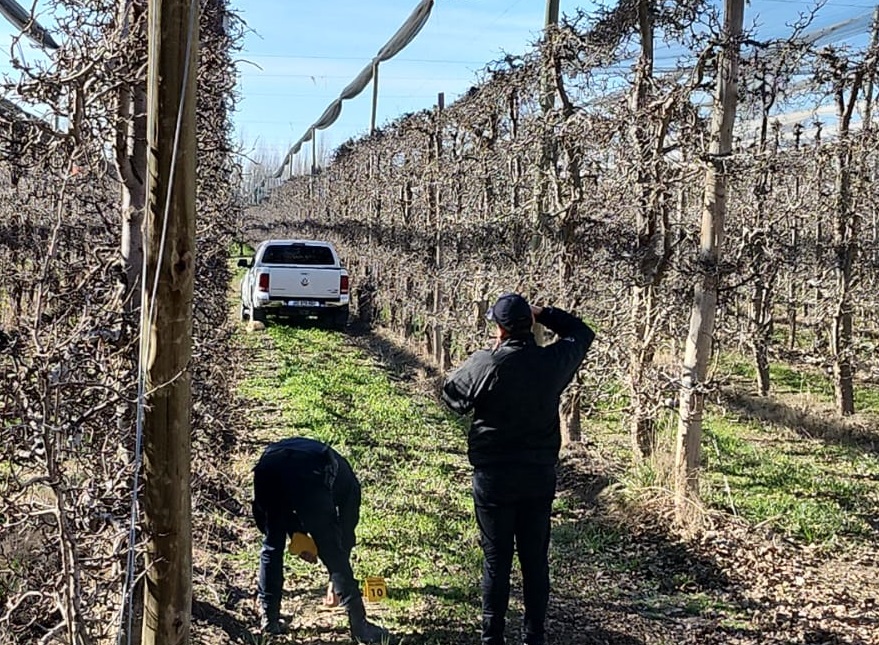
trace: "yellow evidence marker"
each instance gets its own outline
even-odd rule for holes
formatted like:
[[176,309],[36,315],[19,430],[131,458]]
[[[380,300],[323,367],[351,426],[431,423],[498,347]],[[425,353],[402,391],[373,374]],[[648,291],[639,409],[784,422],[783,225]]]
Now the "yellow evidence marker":
[[316,544],[310,536],[304,533],[296,532],[291,537],[287,549],[290,554],[301,557],[303,553],[313,556],[311,559],[316,559],[318,552]]
[[364,584],[364,596],[368,602],[380,602],[385,600],[388,596],[388,591],[385,579],[381,577],[366,577]]

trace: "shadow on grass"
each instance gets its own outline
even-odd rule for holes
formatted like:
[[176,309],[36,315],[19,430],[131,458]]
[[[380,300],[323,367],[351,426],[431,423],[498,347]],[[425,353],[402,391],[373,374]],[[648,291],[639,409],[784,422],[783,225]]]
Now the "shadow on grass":
[[[635,531],[599,507],[581,519],[565,522],[555,528],[552,560],[565,562],[566,566],[554,573],[554,589],[550,600],[548,630],[552,642],[559,645],[600,644],[639,644],[651,642],[684,642],[684,632],[693,629],[692,621],[710,623],[709,633],[720,629],[714,618],[714,596],[727,593],[731,584],[725,573],[713,558],[682,543],[658,526],[644,526]],[[704,643],[724,641],[706,635]]]
[[255,642],[253,633],[244,622],[228,611],[219,608],[207,602],[194,599],[192,603],[192,617],[197,622],[204,622],[223,631],[229,638],[231,642],[240,643],[251,643]]
[[442,375],[434,364],[417,353],[377,334],[369,327],[359,323],[354,323],[348,326],[348,334],[358,345],[364,349],[398,378],[408,380],[413,378],[413,372],[420,372],[430,379],[436,379]]
[[787,428],[804,437],[821,439],[827,443],[858,449],[870,454],[879,455],[879,430],[875,426],[867,427],[855,420],[821,416],[806,410],[799,409],[772,397],[763,397],[750,394],[737,389],[724,391],[723,400],[728,408],[746,419],[769,423]]
[[319,317],[289,316],[269,316],[266,327],[274,326],[303,329],[318,329],[324,331],[334,332],[342,334],[347,332],[349,328],[347,324],[343,330],[329,321]]
[[392,594],[393,599],[405,600],[409,600],[415,596],[426,596],[471,605],[475,610],[480,607],[479,591],[474,581],[474,586],[469,588],[455,587],[442,587],[435,585],[428,584],[420,587],[411,586],[407,587],[394,587]]
[[[562,503],[553,530],[551,557],[554,571],[547,627],[550,642],[560,645],[638,645],[657,642],[685,642],[718,643],[724,639],[708,635],[720,629],[713,613],[716,609],[713,597],[728,593],[731,581],[711,553],[676,538],[666,521],[653,511],[617,504],[618,496],[609,488],[613,483],[602,464],[593,463],[588,452],[582,450],[562,461],[559,471],[559,498]],[[703,640],[687,640],[694,620],[706,623]]]
[[[753,594],[771,580],[791,574],[785,563],[800,551],[780,549],[770,570],[752,566],[749,555],[758,543],[750,533],[737,533],[731,523],[729,533],[713,530],[694,540],[682,540],[674,532],[662,502],[650,507],[629,504],[608,483],[603,469],[592,463],[584,450],[575,459],[561,462],[559,494],[562,504],[556,516],[552,542],[553,584],[547,628],[551,644],[572,645],[671,643],[693,645],[755,644],[786,641],[788,627],[783,623],[766,624],[754,617],[784,612],[790,599],[767,594],[761,598]],[[804,643],[863,643],[841,625],[828,625],[825,614],[800,619]],[[845,622],[845,611],[840,610],[839,623]],[[838,604],[821,597],[829,606]],[[870,625],[868,617],[861,625]]]
[[472,629],[464,629],[461,625],[449,624],[444,624],[440,619],[430,620],[419,619],[408,626],[411,632],[397,635],[392,642],[396,645],[479,645],[480,641],[475,622]]

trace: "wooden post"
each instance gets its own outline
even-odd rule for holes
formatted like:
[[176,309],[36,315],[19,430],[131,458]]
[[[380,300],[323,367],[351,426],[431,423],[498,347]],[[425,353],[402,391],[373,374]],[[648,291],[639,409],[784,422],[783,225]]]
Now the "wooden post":
[[545,28],[557,25],[559,18],[559,0],[547,0],[545,18]]
[[[554,72],[546,61],[542,61],[542,66],[540,94],[541,109],[544,116],[544,130],[540,143],[540,155],[534,187],[534,205],[531,249],[536,252],[544,241],[545,213],[548,189],[548,173],[553,160],[553,134],[547,124],[547,115],[555,106]],[[544,39],[548,37],[551,28],[557,25],[559,16],[559,0],[547,0],[544,27]],[[538,345],[546,345],[546,332],[543,325],[535,323],[533,332]]]
[[[535,178],[535,209],[534,213],[535,233],[534,245],[538,244],[545,217],[548,176],[549,169],[553,159],[553,135],[544,118],[544,131],[541,141],[540,162],[537,170],[538,174]],[[544,116],[551,112],[555,105],[555,71],[550,68],[549,61],[542,61],[542,69],[540,81],[540,99],[541,109]],[[557,25],[559,14],[559,0],[547,0],[545,19],[544,39],[547,40],[551,29]]]
[[150,0],[148,12],[148,141],[147,270],[144,282],[150,296],[155,282],[155,299],[144,308],[144,331],[149,348],[145,374],[146,404],[144,420],[144,476],[143,497],[147,546],[145,558],[145,599],[142,643],[146,645],[181,645],[189,643],[192,587],[190,468],[191,358],[192,304],[195,263],[196,113],[196,78],[198,43],[198,0]]
[[657,145],[656,137],[661,137],[649,119],[642,118],[641,113],[649,101],[649,94],[653,79],[654,59],[654,17],[649,0],[638,0],[638,20],[641,51],[629,100],[632,119],[629,126],[634,156],[637,160],[635,183],[639,205],[635,212],[635,256],[645,259],[636,263],[636,277],[632,286],[630,319],[632,334],[628,372],[631,407],[630,434],[633,456],[638,460],[652,456],[656,446],[657,428],[650,389],[644,385],[649,379],[655,353],[655,328],[660,307],[656,306],[657,290],[658,258],[656,254],[656,232],[662,229],[663,216],[658,205],[665,200],[653,198],[661,193],[657,186],[659,172],[653,151]]
[[[872,117],[874,86],[876,74],[876,64],[875,60],[868,75],[864,94],[865,98],[865,104],[863,116],[863,126],[866,131],[872,129]],[[874,8],[870,51],[867,56],[877,56],[877,44],[879,44],[879,4]]]
[[315,175],[317,171],[317,157],[316,159],[317,149],[316,143],[317,135],[317,130],[313,130],[312,133],[311,144],[312,151],[311,175]]
[[372,104],[370,126],[370,137],[374,134],[376,126],[378,91],[378,80],[379,64],[377,61],[373,66],[373,85]]
[[710,156],[706,171],[701,226],[701,236],[698,263],[701,272],[696,281],[681,377],[680,409],[675,467],[676,473],[676,517],[679,523],[686,524],[692,515],[693,501],[698,498],[698,475],[701,459],[702,424],[705,396],[705,384],[712,347],[719,281],[718,269],[724,234],[728,181],[725,157],[732,152],[732,132],[737,106],[737,84],[740,44],[744,12],[744,0],[724,0],[724,16],[723,48],[719,62],[711,128]]
[[435,261],[434,312],[435,319],[434,323],[432,347],[435,362],[443,369],[448,369],[451,364],[450,357],[444,348],[443,337],[443,326],[439,319],[445,310],[444,295],[442,289],[442,274],[444,266],[443,249],[443,233],[444,225],[440,195],[439,180],[442,175],[441,162],[443,150],[442,118],[444,107],[444,93],[440,92],[437,98],[437,110],[435,144],[435,161],[436,165],[435,176],[435,197],[434,201],[435,211]]
[[[120,86],[117,91],[117,116],[116,135],[114,148],[116,169],[120,176],[122,225],[121,240],[121,252],[126,279],[126,288],[129,293],[139,294],[144,255],[143,242],[143,225],[146,200],[146,188],[145,183],[147,160],[146,133],[146,89],[145,80],[141,78]],[[124,37],[133,29],[137,29],[138,47],[144,47],[146,32],[142,17],[146,9],[146,0],[129,0],[119,4],[117,17]],[[132,314],[140,303],[138,297],[129,297],[126,302],[126,310]],[[119,415],[119,423],[129,425],[128,413]]]

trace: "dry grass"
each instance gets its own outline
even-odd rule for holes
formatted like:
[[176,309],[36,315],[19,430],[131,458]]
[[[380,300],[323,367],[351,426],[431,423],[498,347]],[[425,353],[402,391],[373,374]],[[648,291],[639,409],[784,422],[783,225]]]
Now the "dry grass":
[[752,394],[738,384],[724,390],[721,401],[724,407],[745,419],[757,421],[769,425],[788,429],[803,437],[858,446],[879,455],[879,417],[871,411],[857,414],[850,417],[839,417],[832,405],[813,393],[806,392],[760,396]]

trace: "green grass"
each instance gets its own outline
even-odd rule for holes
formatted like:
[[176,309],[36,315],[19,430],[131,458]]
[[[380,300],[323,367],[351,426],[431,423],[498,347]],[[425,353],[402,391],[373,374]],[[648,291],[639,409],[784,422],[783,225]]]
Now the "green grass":
[[833,386],[829,379],[819,372],[809,369],[796,369],[784,364],[772,363],[770,367],[770,381],[776,392],[783,392],[798,393],[807,392],[825,400],[831,400],[833,396]]
[[[755,524],[766,524],[788,536],[807,543],[830,545],[845,541],[861,541],[874,537],[875,510],[879,505],[879,456],[866,444],[859,445],[830,424],[834,419],[827,419],[827,433],[820,432],[828,404],[834,400],[831,381],[817,370],[776,363],[771,366],[773,393],[766,399],[754,399],[779,404],[762,411],[748,409],[747,400],[732,411],[708,401],[704,425],[702,495],[709,507],[738,515]],[[677,426],[676,410],[663,412],[659,421],[659,449],[655,458],[632,464],[625,415],[618,417],[599,406],[587,426],[603,452],[621,460],[626,465],[619,477],[628,496],[672,487],[671,472]],[[715,374],[753,382],[754,364],[744,357],[725,352],[716,363]],[[860,384],[856,389],[856,410],[869,414],[879,413],[879,388]],[[796,406],[809,405],[803,402],[816,401],[815,411],[802,411]],[[604,385],[602,393],[615,393],[614,386]],[[801,419],[808,419],[812,426],[800,427]],[[623,400],[622,393],[605,399]],[[867,421],[876,433],[876,424],[867,417]]]
[[[823,400],[832,400],[833,394],[833,386],[828,377],[810,367],[796,368],[782,363],[774,362],[770,364],[770,383],[774,393],[809,393]],[[717,376],[727,375],[739,378],[753,383],[756,379],[756,370],[753,360],[745,356],[725,352],[717,361]]]
[[[253,410],[266,407],[268,424],[256,429],[257,445],[298,433],[328,442],[349,458],[363,483],[364,500],[353,564],[357,577],[385,576],[390,594],[388,602],[367,609],[406,643],[449,643],[449,634],[473,632],[478,624],[481,559],[469,490],[469,467],[465,458],[465,426],[428,398],[416,396],[398,384],[343,335],[327,331],[270,325],[264,333],[244,336],[245,341],[269,363],[269,369],[255,372],[239,388]],[[803,438],[792,429],[757,420],[741,408],[734,413],[710,403],[705,420],[703,498],[710,507],[738,514],[753,524],[764,523],[800,541],[829,545],[863,539],[870,534],[867,514],[879,504],[879,458],[874,454],[826,440]],[[669,614],[713,617],[729,626],[750,624],[745,612],[707,590],[688,568],[665,569],[663,549],[680,558],[678,544],[658,542],[650,549],[632,548],[631,528],[617,511],[594,512],[571,490],[562,491],[555,503],[551,559],[555,593],[574,603],[625,601],[662,620]],[[622,385],[603,383],[583,426],[604,452],[628,447],[623,411],[627,395]],[[676,426],[676,411],[668,410],[660,420],[663,459],[631,468],[608,494],[625,503],[640,491],[669,487],[667,474]],[[323,570],[288,557],[286,589],[307,606],[316,602],[327,581]],[[827,396],[820,379],[781,365],[773,373],[789,392]],[[257,552],[251,547],[226,557],[239,568],[255,572]],[[730,360],[724,367],[748,377],[747,360]],[[599,588],[582,582],[610,575],[609,581]],[[869,389],[866,401],[879,395]]]
[[[478,586],[481,558],[469,492],[469,469],[466,462],[464,427],[430,400],[414,398],[399,390],[371,360],[346,342],[343,335],[317,329],[270,326],[265,333],[270,334],[278,362],[276,375],[250,376],[241,385],[241,393],[247,398],[278,407],[278,422],[261,433],[260,440],[270,441],[293,435],[312,437],[332,445],[351,462],[363,485],[363,503],[353,564],[356,577],[384,576],[389,587],[389,599],[382,607],[401,630],[413,611],[460,625],[462,630],[471,630],[478,616]],[[289,580],[307,581],[312,585],[325,584],[324,573],[297,560],[288,558]],[[429,625],[421,634],[431,642]]]
[[[808,394],[823,402],[834,402],[834,386],[830,377],[813,367],[797,367],[773,361],[770,365],[770,381],[773,394]],[[718,375],[726,375],[736,377],[753,383],[756,379],[756,369],[752,360],[744,356],[725,352],[717,362]],[[855,406],[856,411],[879,413],[879,388],[856,381],[854,390]]]
[[854,392],[855,410],[858,412],[866,412],[875,414],[879,414],[879,387],[862,387],[856,387]]
[[624,537],[620,529],[598,523],[588,522],[563,524],[554,531],[553,538],[553,545],[560,551],[567,551],[576,552],[586,555],[592,555],[609,552],[618,546]]
[[255,248],[246,243],[234,242],[230,244],[228,252],[231,258],[236,259],[239,257],[252,257],[255,252]]
[[808,543],[832,543],[840,539],[857,539],[869,536],[872,530],[865,516],[879,501],[879,458],[856,448],[786,434],[779,428],[728,416],[712,410],[705,423],[706,436],[703,452],[706,469],[702,488],[706,501],[715,507],[739,514],[753,523],[768,523],[781,531]]
[[[798,326],[794,346],[800,348],[811,348],[816,341],[817,335],[814,329],[804,325],[801,320]],[[773,344],[779,347],[788,347],[790,344],[790,327],[786,324],[775,324],[773,330],[771,340]],[[787,319],[787,312],[776,312],[777,316]]]

